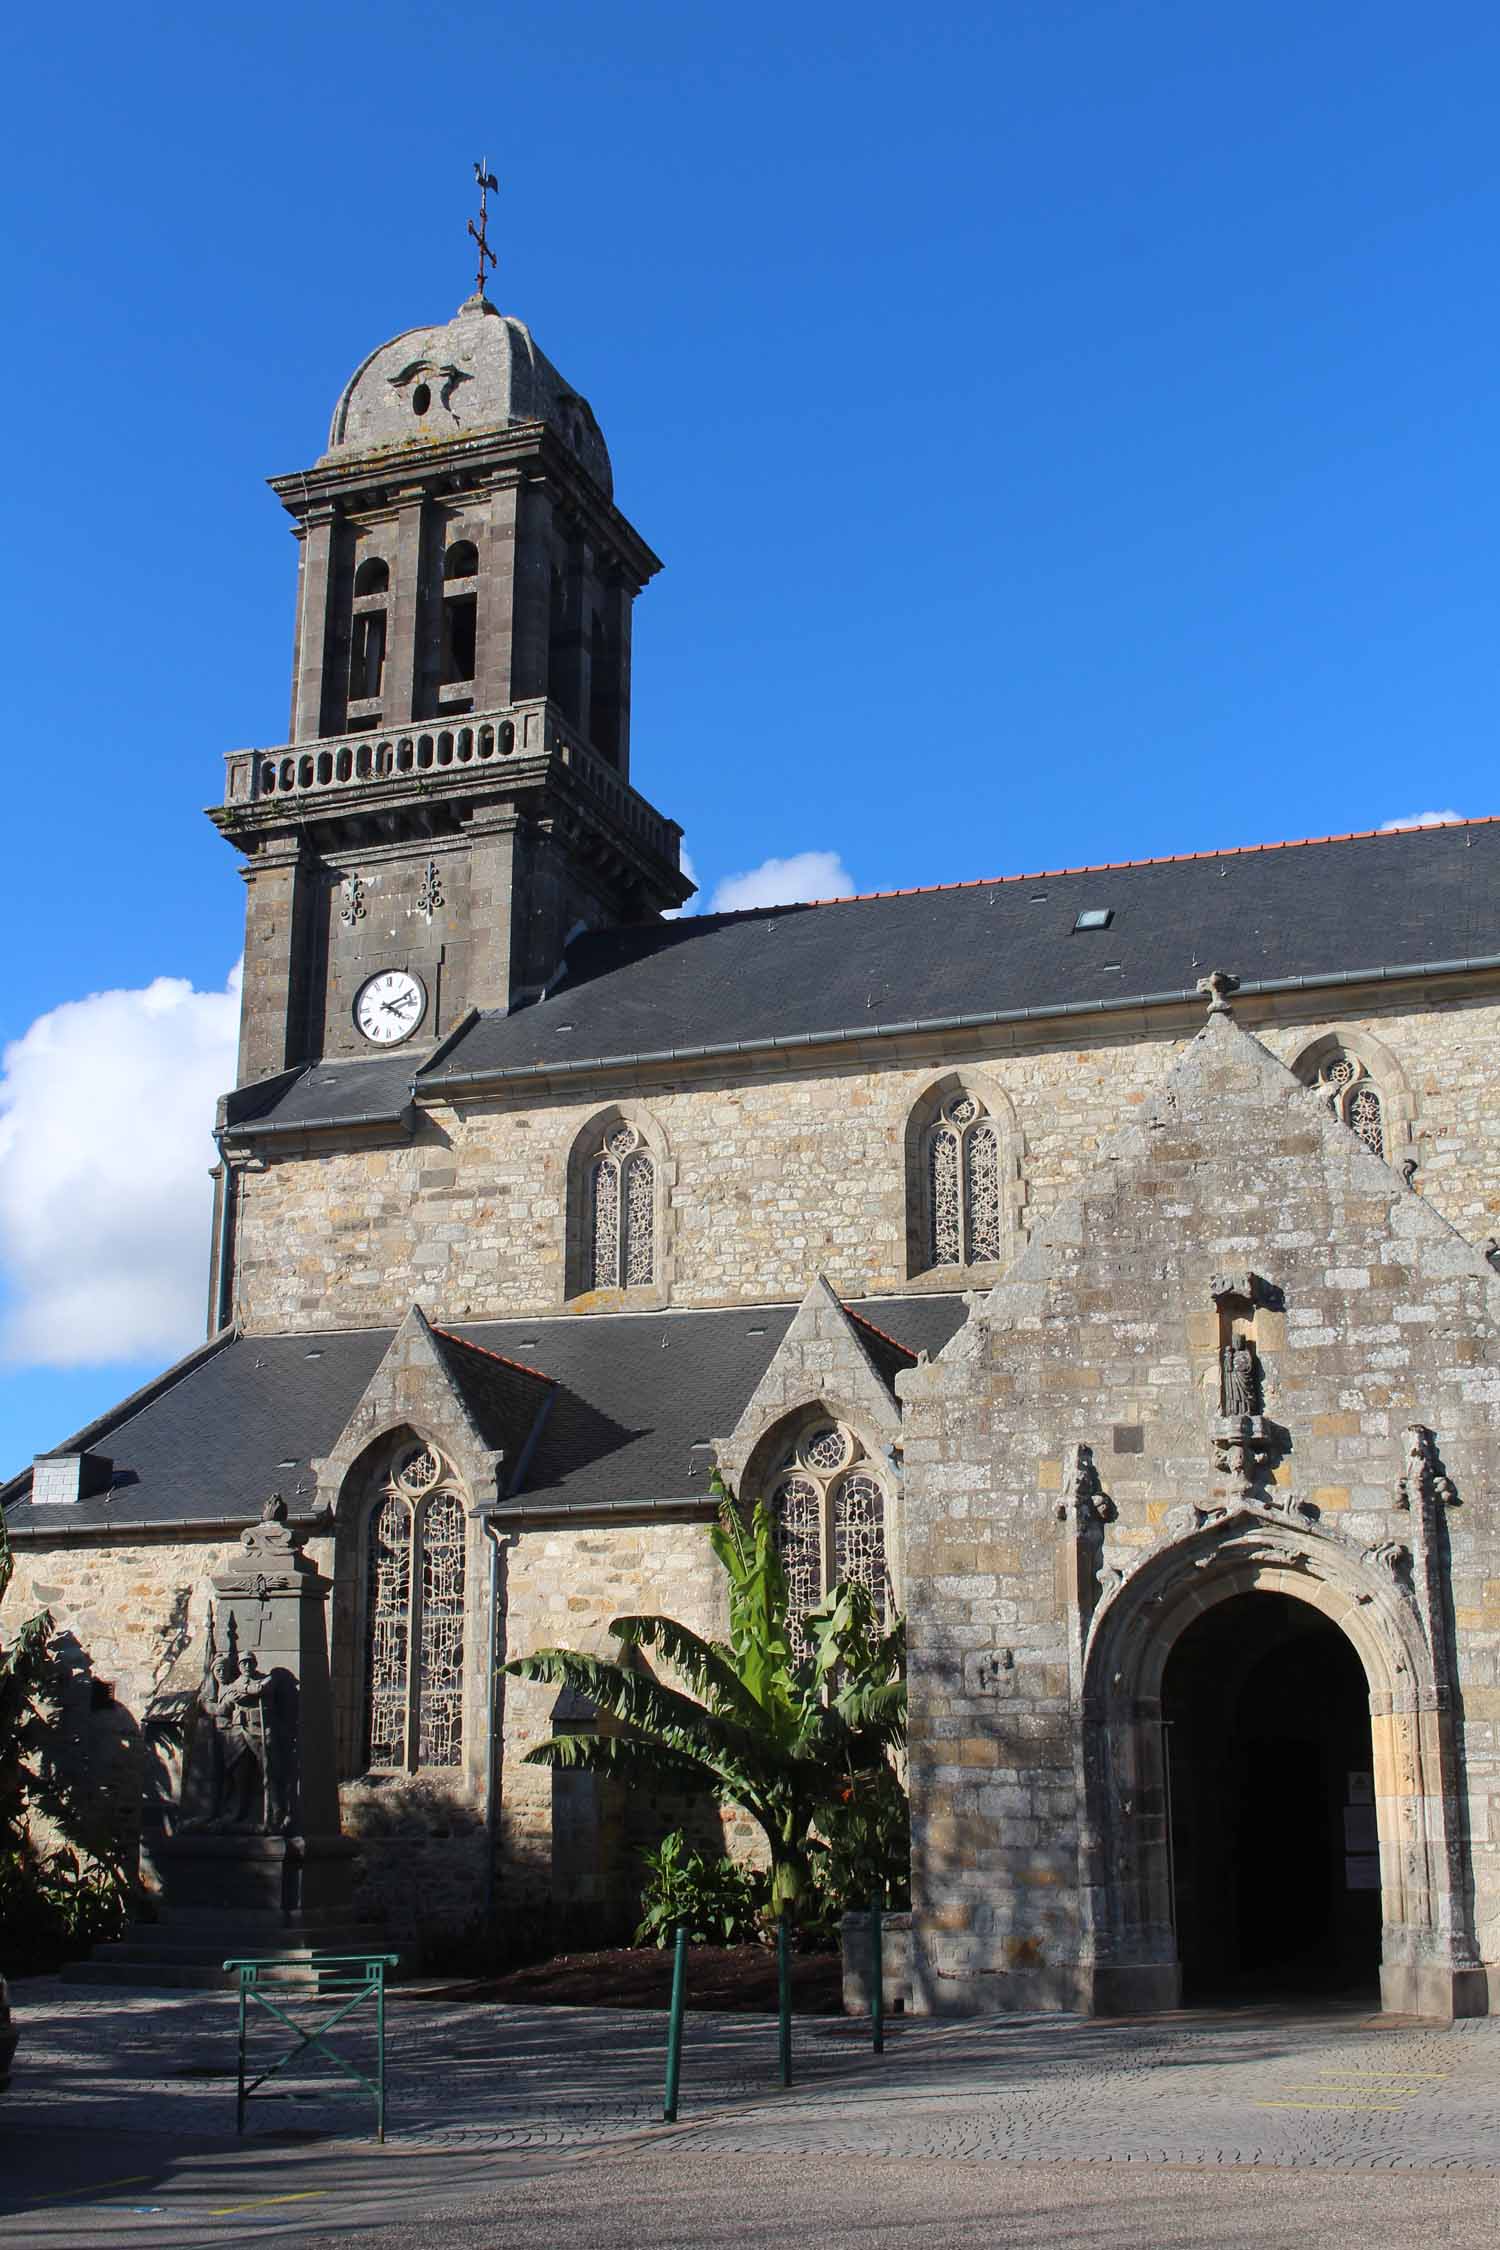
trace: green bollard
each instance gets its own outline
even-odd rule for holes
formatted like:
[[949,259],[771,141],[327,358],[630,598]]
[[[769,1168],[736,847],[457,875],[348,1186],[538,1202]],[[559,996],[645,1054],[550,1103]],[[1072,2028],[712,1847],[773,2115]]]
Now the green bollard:
[[790,1953],[788,1922],[784,1913],[777,1924],[779,2036],[779,2050],[781,2085],[789,2088],[792,2081]]
[[872,1897],[870,1905],[871,1961],[871,2011],[873,2052],[882,2053],[884,2048],[883,1956],[882,1898],[878,1892]]
[[670,2012],[663,2118],[666,2123],[677,2122],[686,1977],[687,1933],[685,1926],[679,1926],[676,1932]]

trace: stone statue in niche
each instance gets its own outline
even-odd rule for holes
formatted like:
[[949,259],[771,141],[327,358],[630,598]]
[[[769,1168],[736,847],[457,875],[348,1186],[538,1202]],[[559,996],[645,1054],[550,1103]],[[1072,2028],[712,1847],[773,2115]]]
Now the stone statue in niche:
[[1218,1409],[1213,1436],[1217,1472],[1230,1479],[1240,1499],[1249,1500],[1260,1487],[1273,1462],[1286,1445],[1286,1434],[1263,1420],[1265,1383],[1256,1340],[1257,1308],[1278,1306],[1281,1293],[1255,1273],[1216,1274],[1210,1283],[1218,1324]]
[[1240,1333],[1233,1336],[1221,1349],[1221,1412],[1226,1419],[1241,1419],[1259,1415],[1262,1409],[1262,1388],[1259,1364],[1253,1343],[1247,1335]]

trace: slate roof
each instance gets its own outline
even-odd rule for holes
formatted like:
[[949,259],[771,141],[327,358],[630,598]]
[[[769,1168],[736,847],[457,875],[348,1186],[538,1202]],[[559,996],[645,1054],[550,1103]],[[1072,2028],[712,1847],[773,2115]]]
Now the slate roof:
[[[313,1066],[265,1112],[273,1126],[346,1122],[383,1104],[396,1112],[415,1068],[419,1091],[455,1090],[469,1080],[786,1044],[1059,1012],[1099,1013],[1137,1000],[1189,997],[1207,968],[1230,968],[1247,988],[1370,976],[1420,966],[1500,963],[1500,818],[1448,826],[1262,846],[735,914],[694,916],[580,936],[568,950],[563,981],[543,1001],[512,1014],[484,1014],[430,1059]],[[1109,909],[1107,928],[1075,931],[1081,910]]]
[[863,1347],[888,1391],[895,1398],[895,1376],[915,1364],[916,1351],[870,1319],[862,1316],[851,1307],[846,1307]]
[[303,1071],[287,1087],[285,1073],[273,1083],[284,1090],[266,1107],[257,1102],[257,1086],[244,1087],[228,1097],[225,1121],[231,1125],[275,1123],[288,1128],[325,1121],[331,1115],[350,1123],[371,1119],[395,1121],[411,1110],[411,1085],[419,1066],[415,1055],[405,1054],[350,1061],[319,1062]]
[[[530,1402],[543,1392],[539,1374],[556,1385],[516,1500],[585,1504],[706,1497],[712,1457],[695,1442],[729,1434],[797,1310],[788,1305],[468,1324],[434,1333],[483,1414],[510,1413],[519,1392]],[[38,1534],[214,1522],[232,1528],[252,1520],[270,1489],[281,1489],[296,1516],[313,1506],[311,1461],[330,1452],[395,1333],[382,1330],[226,1338],[88,1429],[87,1445],[115,1461],[116,1483],[111,1494],[62,1506],[32,1507],[28,1471],[0,1491],[11,1531]],[[927,1295],[854,1304],[906,1353],[939,1351],[964,1319],[962,1297]],[[496,1370],[491,1353],[522,1367]]]
[[496,1348],[473,1341],[456,1331],[432,1328],[433,1342],[479,1433],[487,1444],[515,1456],[556,1387],[555,1379],[509,1358]]

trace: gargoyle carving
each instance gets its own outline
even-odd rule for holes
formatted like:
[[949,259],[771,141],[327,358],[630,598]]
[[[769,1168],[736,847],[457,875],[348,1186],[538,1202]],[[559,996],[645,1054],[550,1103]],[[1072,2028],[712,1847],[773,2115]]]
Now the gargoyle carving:
[[1214,1438],[1217,1471],[1232,1481],[1242,1499],[1251,1498],[1277,1448],[1258,1415],[1222,1417]]
[[1362,1559],[1369,1564],[1378,1564],[1387,1569],[1393,1578],[1398,1578],[1410,1568],[1412,1558],[1410,1548],[1400,1541],[1386,1540],[1365,1548]]

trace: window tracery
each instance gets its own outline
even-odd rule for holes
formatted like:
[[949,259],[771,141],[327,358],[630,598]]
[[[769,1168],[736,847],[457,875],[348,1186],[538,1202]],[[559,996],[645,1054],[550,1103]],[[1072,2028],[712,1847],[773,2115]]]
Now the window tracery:
[[590,1219],[589,1262],[592,1289],[643,1287],[655,1280],[655,1234],[656,1168],[635,1127],[621,1120],[608,1128],[589,1172]]
[[408,1441],[396,1454],[370,1517],[367,1535],[366,1594],[366,1766],[376,1770],[460,1765],[463,1743],[463,1649],[465,1578],[465,1506],[455,1473],[434,1447]]
[[1002,1253],[1003,1212],[1001,1190],[1000,1138],[995,1123],[978,1097],[964,1089],[945,1101],[927,1136],[928,1244],[928,1262],[934,1266],[974,1264],[997,1261]]
[[835,1584],[847,1580],[865,1585],[871,1593],[879,1620],[885,1624],[891,1605],[886,1549],[887,1498],[885,1487],[857,1436],[847,1425],[824,1416],[807,1425],[781,1459],[772,1479],[770,1501],[778,1552],[787,1578],[792,1645],[798,1656],[810,1653],[802,1619]]
[[1350,1128],[1377,1157],[1385,1157],[1385,1126],[1380,1092],[1362,1060],[1341,1048],[1324,1058],[1318,1070],[1315,1084],[1333,1115]]

